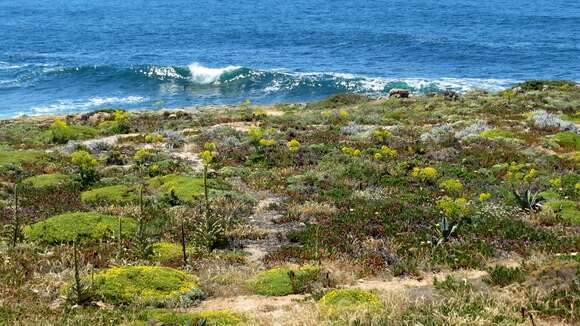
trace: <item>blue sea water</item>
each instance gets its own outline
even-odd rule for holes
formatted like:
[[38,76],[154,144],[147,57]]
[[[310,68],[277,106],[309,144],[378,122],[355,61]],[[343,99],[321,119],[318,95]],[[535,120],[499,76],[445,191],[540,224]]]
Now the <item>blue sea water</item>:
[[92,110],[105,107],[140,108],[179,107],[206,104],[238,103],[246,99],[261,103],[308,101],[339,92],[355,92],[378,95],[394,87],[405,87],[417,92],[451,89],[462,91],[473,89],[498,90],[520,80],[541,78],[580,80],[580,0],[358,0],[240,0],[234,1],[212,0],[0,0],[0,116],[51,114]]

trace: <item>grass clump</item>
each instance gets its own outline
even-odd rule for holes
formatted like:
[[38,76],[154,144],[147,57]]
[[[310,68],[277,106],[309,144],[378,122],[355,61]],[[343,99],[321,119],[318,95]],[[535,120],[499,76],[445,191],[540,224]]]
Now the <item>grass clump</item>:
[[203,297],[203,292],[199,289],[197,278],[194,276],[172,268],[155,266],[128,266],[112,268],[94,275],[93,280],[92,289],[95,299],[112,304],[135,304],[147,306],[167,307],[174,306],[185,306],[190,305]]
[[[154,262],[158,262],[162,264],[167,264],[180,262],[183,258],[183,254],[181,245],[175,243],[167,242],[158,242],[153,244],[152,248],[153,254],[152,258]],[[186,254],[190,254],[194,249],[188,246],[186,249]]]
[[435,288],[441,291],[446,292],[465,292],[471,290],[473,287],[467,280],[463,279],[464,280],[459,280],[451,275],[447,275],[445,279],[439,280],[436,276],[434,279],[434,284]]
[[576,150],[576,151],[580,150],[580,135],[579,135],[575,132],[569,131],[565,131],[567,132],[561,132],[557,133],[554,137],[554,139],[561,147],[572,150]]
[[51,188],[59,186],[67,183],[71,181],[70,176],[60,173],[53,173],[51,174],[44,174],[30,177],[23,180],[23,184],[29,185],[35,188]]
[[162,194],[170,194],[172,190],[174,193],[180,200],[189,201],[193,200],[197,196],[204,194],[203,179],[201,178],[170,174],[172,175],[159,176],[149,180],[149,186],[155,189]]
[[259,273],[247,282],[247,286],[254,292],[258,294],[272,296],[281,296],[305,292],[310,289],[312,284],[320,278],[320,269],[317,267],[308,265],[296,270],[286,267],[278,267]]
[[379,297],[375,294],[370,292],[358,289],[336,289],[328,292],[319,300],[319,306],[322,312],[327,315],[339,315],[352,312],[364,310],[372,313],[376,313],[385,307]]
[[97,188],[87,191],[81,193],[81,201],[85,203],[92,204],[123,204],[128,203],[137,202],[139,196],[137,187],[130,185],[114,185],[105,187]]
[[499,128],[496,128],[492,129],[486,130],[480,133],[480,136],[491,139],[506,138],[517,138],[515,134],[512,131],[500,129]]
[[526,276],[524,272],[521,268],[517,267],[512,268],[499,265],[493,268],[489,273],[489,277],[484,280],[490,285],[503,287],[515,283],[521,283],[526,280]]
[[135,221],[130,218],[123,218],[91,212],[78,212],[74,213],[68,213],[52,217],[48,219],[31,225],[24,230],[26,236],[29,240],[47,244],[51,244],[75,241],[77,238],[81,240],[97,240],[115,237],[119,227],[119,219],[121,219],[122,227],[122,233],[127,235],[131,234],[135,231],[136,225]]
[[227,310],[206,310],[208,311],[194,312],[180,312],[158,311],[153,311],[147,314],[147,316],[149,323],[142,322],[140,325],[150,325],[150,321],[155,321],[170,325],[202,325],[205,321],[206,325],[219,326],[232,326],[239,325],[247,321],[246,317],[240,314]]

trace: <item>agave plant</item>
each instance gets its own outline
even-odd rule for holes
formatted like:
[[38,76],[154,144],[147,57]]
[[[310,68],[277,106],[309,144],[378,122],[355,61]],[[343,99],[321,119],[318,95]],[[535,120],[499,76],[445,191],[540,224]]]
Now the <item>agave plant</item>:
[[541,205],[544,200],[541,195],[537,192],[533,192],[529,186],[526,190],[522,191],[517,191],[513,188],[512,192],[518,204],[522,209],[527,210],[537,210],[541,208]]
[[457,222],[449,223],[446,216],[443,216],[440,221],[439,226],[439,240],[437,241],[437,245],[439,245],[449,240],[457,231],[458,225],[459,225]]

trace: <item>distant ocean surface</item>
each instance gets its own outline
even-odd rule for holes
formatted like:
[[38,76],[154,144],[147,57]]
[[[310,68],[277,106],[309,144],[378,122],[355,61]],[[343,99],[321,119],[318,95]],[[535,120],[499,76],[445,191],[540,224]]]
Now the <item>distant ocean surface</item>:
[[339,92],[355,92],[376,95],[387,93],[390,89],[403,87],[419,93],[446,90],[466,91],[472,89],[498,90],[525,79],[559,79],[580,80],[580,0],[574,0],[400,0],[238,0],[234,1],[204,0],[0,0],[0,116],[58,114],[106,108],[151,108],[238,103],[250,98],[255,103],[299,102],[314,100]]

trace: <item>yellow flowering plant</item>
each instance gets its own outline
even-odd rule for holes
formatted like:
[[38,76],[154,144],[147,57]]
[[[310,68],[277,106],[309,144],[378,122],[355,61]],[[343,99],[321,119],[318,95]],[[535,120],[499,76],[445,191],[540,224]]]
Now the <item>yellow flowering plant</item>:
[[290,151],[297,151],[300,145],[300,142],[297,140],[295,139],[293,139],[287,142],[287,146]]

